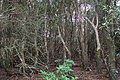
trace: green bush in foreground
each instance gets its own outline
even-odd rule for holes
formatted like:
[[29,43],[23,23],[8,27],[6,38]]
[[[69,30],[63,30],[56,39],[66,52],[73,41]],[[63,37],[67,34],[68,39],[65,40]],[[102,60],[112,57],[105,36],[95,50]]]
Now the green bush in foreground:
[[48,72],[40,70],[40,74],[41,74],[43,79],[46,80],[77,80],[77,77],[71,75],[71,72],[73,72],[72,68],[71,70],[72,65],[76,65],[75,64],[72,60],[65,60],[65,61],[61,66],[60,64],[58,68],[57,66],[57,71],[55,73],[51,72]]

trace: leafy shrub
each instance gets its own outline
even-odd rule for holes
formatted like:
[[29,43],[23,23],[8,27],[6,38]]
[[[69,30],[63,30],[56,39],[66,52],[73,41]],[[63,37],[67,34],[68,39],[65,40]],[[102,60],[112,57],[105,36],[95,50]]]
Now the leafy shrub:
[[72,68],[71,70],[72,65],[76,65],[75,64],[72,60],[65,60],[65,61],[61,66],[60,64],[58,68],[57,66],[57,71],[55,73],[49,72],[44,71],[40,70],[40,74],[41,74],[44,80],[77,80],[77,77],[71,75],[71,72],[73,72]]

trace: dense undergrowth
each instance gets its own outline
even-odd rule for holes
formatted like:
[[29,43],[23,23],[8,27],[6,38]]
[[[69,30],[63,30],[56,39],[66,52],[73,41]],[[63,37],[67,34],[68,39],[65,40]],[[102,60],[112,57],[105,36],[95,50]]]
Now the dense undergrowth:
[[77,80],[77,76],[76,78],[75,76],[71,74],[73,71],[71,68],[71,67],[76,64],[71,60],[65,60],[65,62],[61,65],[59,65],[59,68],[58,66],[56,72],[52,72],[44,71],[40,70],[40,74],[42,75],[43,80]]

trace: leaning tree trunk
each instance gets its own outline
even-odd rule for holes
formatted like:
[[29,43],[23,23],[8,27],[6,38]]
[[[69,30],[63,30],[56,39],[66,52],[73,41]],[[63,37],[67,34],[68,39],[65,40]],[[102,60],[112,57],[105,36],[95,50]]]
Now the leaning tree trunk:
[[100,52],[101,48],[99,37],[98,28],[98,14],[96,14],[96,24],[95,26],[94,21],[89,21],[91,20],[86,17],[86,21],[87,19],[88,21],[92,26],[95,32],[96,38],[96,43],[97,41],[96,45],[97,43],[96,54],[96,60],[97,72],[100,73],[101,71],[101,56]]

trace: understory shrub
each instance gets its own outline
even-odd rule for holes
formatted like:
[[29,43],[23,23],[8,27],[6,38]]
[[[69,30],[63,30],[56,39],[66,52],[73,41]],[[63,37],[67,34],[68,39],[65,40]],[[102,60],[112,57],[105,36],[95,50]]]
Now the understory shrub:
[[70,73],[74,71],[70,68],[74,65],[76,64],[71,60],[65,60],[63,64],[61,66],[60,64],[58,68],[57,66],[57,69],[55,73],[51,72],[48,72],[40,70],[40,74],[42,75],[43,80],[77,80],[77,77],[73,76],[75,75],[70,75],[72,74]]

